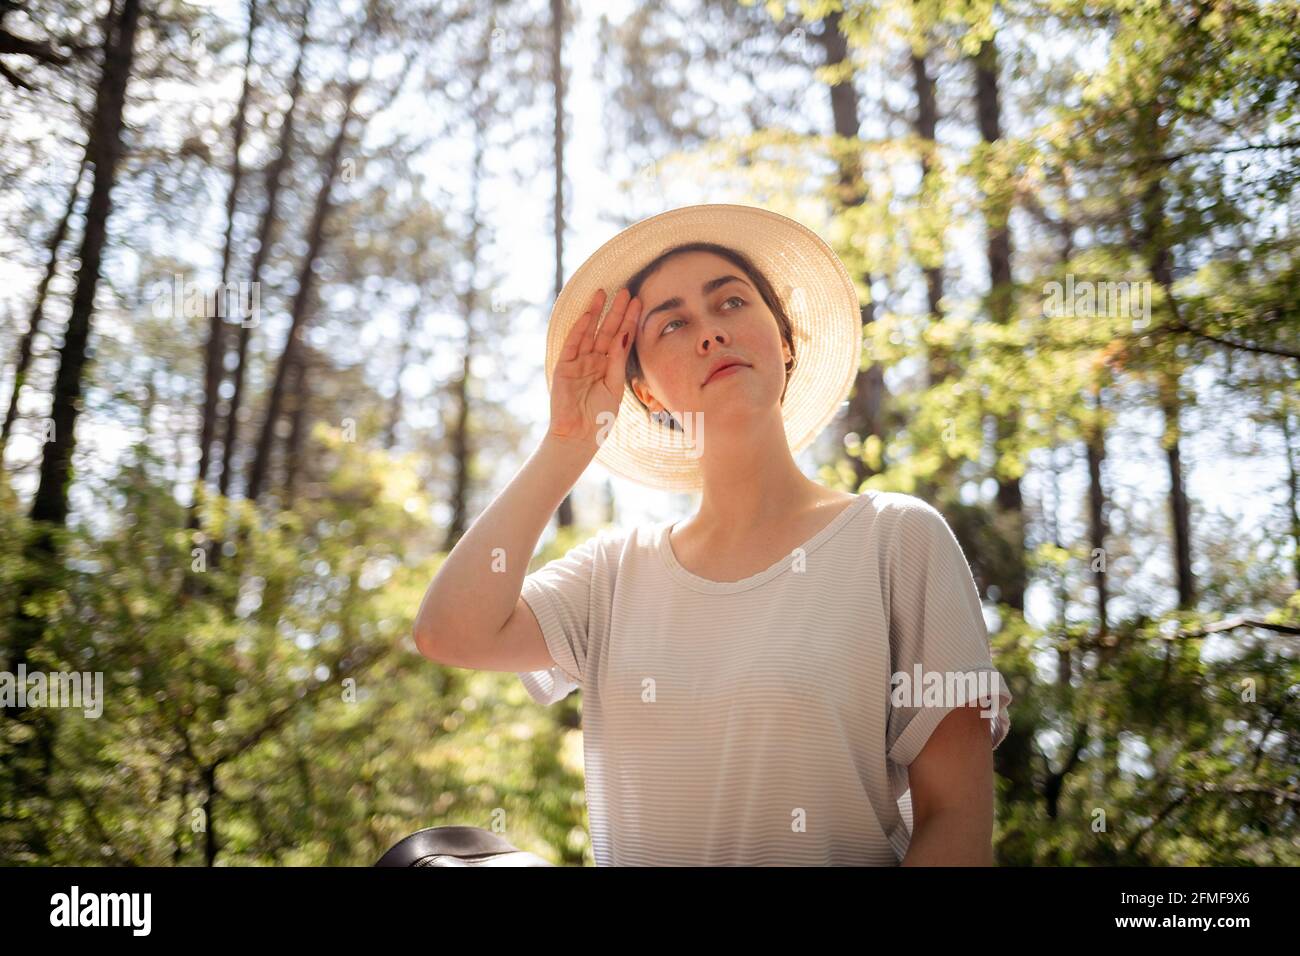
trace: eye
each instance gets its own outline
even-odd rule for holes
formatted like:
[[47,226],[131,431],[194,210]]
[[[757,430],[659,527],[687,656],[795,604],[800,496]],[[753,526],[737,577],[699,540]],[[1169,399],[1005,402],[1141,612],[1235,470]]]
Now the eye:
[[[725,305],[733,300],[739,304],[735,308],[745,305],[745,301],[740,295],[732,295],[722,301],[721,305]],[[666,334],[676,322],[685,322],[686,320],[678,318],[679,319],[673,319],[666,323],[660,332],[660,336]]]

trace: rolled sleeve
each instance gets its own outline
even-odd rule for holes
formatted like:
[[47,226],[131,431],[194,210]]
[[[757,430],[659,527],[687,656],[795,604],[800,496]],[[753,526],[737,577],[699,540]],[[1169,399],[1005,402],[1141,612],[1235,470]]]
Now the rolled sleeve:
[[958,541],[940,512],[920,499],[910,497],[899,516],[890,560],[890,645],[892,668],[886,754],[892,762],[905,767],[915,760],[940,722],[955,708],[979,703],[981,715],[989,721],[991,749],[995,749],[1009,732],[1012,696],[1002,675],[992,663],[988,633],[974,579]]
[[564,629],[559,612],[554,606],[544,585],[526,578],[520,595],[536,617],[552,659],[557,662],[554,667],[528,672],[521,672],[517,675],[533,699],[541,705],[550,705],[560,700],[581,687],[580,673],[581,667],[569,641],[564,638]]
[[544,706],[555,703],[581,687],[585,679],[587,650],[592,631],[594,589],[604,578],[596,573],[603,540],[599,534],[525,577],[521,590],[521,597],[536,617],[548,650],[554,663],[552,667],[517,674],[533,699]]
[[[924,748],[934,730],[950,712],[958,707],[978,702],[982,718],[990,721],[991,749],[996,749],[1009,731],[1010,721],[1008,709],[1013,699],[999,671],[991,665],[964,671],[955,671],[954,687],[958,692],[953,703],[944,703],[913,708],[911,714],[901,713],[905,708],[891,708],[891,724],[895,722],[903,728],[897,735],[888,751],[889,760],[904,766],[910,765]],[[973,693],[968,690],[967,678],[976,682]],[[983,688],[979,684],[981,671],[985,675]]]

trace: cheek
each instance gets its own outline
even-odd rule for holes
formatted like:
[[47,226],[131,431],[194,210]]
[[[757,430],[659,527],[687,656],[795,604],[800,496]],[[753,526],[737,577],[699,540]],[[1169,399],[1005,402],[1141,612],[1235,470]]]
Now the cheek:
[[670,406],[693,395],[697,384],[693,380],[696,361],[692,356],[676,354],[676,350],[670,348],[667,339],[649,360],[642,354],[640,358],[643,378],[656,397]]
[[755,354],[761,354],[769,360],[775,357],[779,363],[783,342],[778,325],[774,317],[770,317],[758,327],[749,329],[748,341],[753,344]]
[[747,357],[762,374],[771,374],[772,369],[783,370],[783,358],[781,354],[781,340],[773,319],[771,329],[760,323],[748,324],[737,332],[733,339],[734,350]]
[[658,363],[651,375],[652,388],[657,387],[656,394],[672,398],[679,398],[689,391],[689,367],[686,362],[679,360],[670,360]]

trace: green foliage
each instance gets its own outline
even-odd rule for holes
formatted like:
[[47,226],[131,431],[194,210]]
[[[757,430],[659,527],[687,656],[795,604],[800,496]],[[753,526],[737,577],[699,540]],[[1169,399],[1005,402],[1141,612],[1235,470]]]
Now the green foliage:
[[[994,660],[1014,692],[1011,732],[997,752],[997,856],[1006,865],[1294,865],[1300,861],[1296,631],[1300,626],[1300,285],[1295,228],[1300,5],[1291,0],[1041,0],[1015,5],[983,0],[743,1],[772,36],[727,35],[733,9],[642,4],[618,33],[634,72],[611,71],[610,101],[633,113],[627,135],[609,137],[614,160],[651,154],[622,186],[658,211],[682,202],[756,202],[818,228],[840,255],[870,313],[861,368],[884,370],[878,433],[845,435],[844,454],[820,464],[827,485],[926,494],[949,518],[991,611]],[[99,307],[81,431],[121,424],[140,438],[124,459],[80,465],[72,528],[32,528],[21,495],[0,482],[0,652],[4,667],[103,674],[103,715],[49,707],[0,718],[0,864],[370,864],[398,838],[427,825],[462,823],[493,829],[555,862],[588,863],[577,699],[538,709],[514,676],[441,667],[416,654],[409,629],[448,529],[431,519],[439,496],[473,509],[501,450],[514,450],[526,429],[487,393],[519,384],[469,376],[402,392],[402,371],[472,367],[420,349],[494,346],[514,333],[519,311],[488,297],[491,241],[487,210],[430,200],[465,184],[423,178],[425,138],[473,125],[496,166],[518,135],[471,100],[472,117],[438,106],[387,143],[357,142],[318,264],[319,287],[304,345],[311,439],[274,479],[259,505],[201,490],[197,529],[175,491],[194,477],[185,455],[200,397],[207,318],[157,317],[142,305],[151,278],[211,268],[216,245],[194,258],[173,236],[215,236],[211,215],[228,182],[229,116],[183,88],[233,78],[243,37],[216,13],[165,8],[149,23],[151,54],[132,83],[130,154],[114,193],[113,246],[103,285],[123,297]],[[440,20],[385,5],[384,35],[431,66],[418,95],[480,88],[479,67],[506,68],[482,86],[502,110],[547,92],[545,32],[496,8],[479,24],[471,5]],[[92,101],[92,56],[15,99],[1,232],[45,236],[67,197],[71,163],[85,135],[75,104]],[[1190,498],[1197,591],[1191,608],[1172,608],[1166,462],[1174,450],[1232,474],[1267,465],[1280,477],[1273,509],[1250,529]],[[323,151],[340,111],[337,75],[311,74],[265,271],[267,313],[285,319]],[[262,31],[232,274],[245,268],[283,105],[297,10],[270,5]],[[789,117],[761,100],[726,106],[701,96],[794,67]],[[1002,132],[989,142],[974,125],[973,71],[997,53]],[[1096,441],[1107,523],[1101,555],[1077,517],[1089,513],[1085,444]],[[1058,307],[1062,288],[1124,283],[1144,296],[1141,315],[1088,297],[1079,309]],[[1013,280],[989,289],[969,250],[1007,227]],[[934,142],[917,134],[911,58],[924,58],[940,114]],[[815,127],[810,101],[850,91],[860,121],[850,136]],[[276,356],[259,331],[243,369],[250,392],[266,388]],[[1248,422],[1248,449],[1226,461],[1184,439],[1216,437]],[[1145,456],[1154,509],[1109,464],[1120,455]],[[1022,572],[1049,609],[1032,616],[1000,599]],[[403,332],[361,360],[362,324],[397,321]],[[470,410],[468,434],[429,420],[432,404]],[[849,48],[838,64],[824,35],[833,14]],[[587,536],[566,528],[539,562],[563,553]],[[17,250],[29,269],[44,263],[43,239]],[[334,21],[313,29],[314,46],[347,33]],[[945,279],[937,311],[927,301],[927,272]],[[64,4],[89,36],[95,10]],[[68,290],[56,275],[48,323]],[[130,226],[162,222],[159,241]],[[33,369],[30,400],[50,370]],[[928,374],[937,355],[954,374]]]
[[[1004,865],[1295,865],[1300,857],[1296,842],[1297,697],[1300,693],[1300,665],[1272,642],[1267,631],[1232,631],[1210,655],[1208,639],[1182,636],[1198,632],[1204,622],[1199,615],[1185,615],[1181,621],[1168,617],[1118,629],[1110,646],[1093,641],[1086,626],[1041,635],[1021,626],[995,638],[996,659],[1018,699],[1013,705],[1013,734],[1034,728],[1037,755],[1028,792],[1017,792],[1015,781],[999,777],[999,818],[995,842]],[[1068,654],[1069,684],[1059,682],[1056,663]]]
[[[108,494],[120,520],[107,537],[72,534],[65,543],[66,569],[41,568],[44,635],[26,662],[28,671],[101,671],[105,701],[97,719],[76,708],[46,709],[53,761],[44,794],[30,783],[41,761],[15,758],[15,748],[31,736],[17,720],[2,723],[0,858],[11,864],[372,864],[394,841],[424,826],[460,823],[499,829],[514,843],[558,862],[582,862],[586,851],[579,754],[573,750],[574,732],[534,705],[514,676],[443,668],[418,656],[409,637],[411,620],[439,558],[412,560],[410,547],[433,531],[409,466],[322,429],[317,441],[333,468],[325,493],[288,511],[264,517],[237,502],[212,500],[194,537],[175,531],[185,523],[168,490],[146,480],[138,463],[125,469]],[[26,526],[6,491],[0,588],[10,601],[24,567],[20,549]],[[194,542],[219,530],[226,545],[207,571],[194,572]]]

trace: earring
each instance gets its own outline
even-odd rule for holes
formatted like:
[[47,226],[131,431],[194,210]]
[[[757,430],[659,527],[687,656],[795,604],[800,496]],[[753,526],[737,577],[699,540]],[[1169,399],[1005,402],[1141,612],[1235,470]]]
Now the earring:
[[649,413],[650,419],[661,426],[669,428],[671,430],[678,430],[679,427],[675,419],[665,410],[657,410]]

